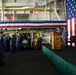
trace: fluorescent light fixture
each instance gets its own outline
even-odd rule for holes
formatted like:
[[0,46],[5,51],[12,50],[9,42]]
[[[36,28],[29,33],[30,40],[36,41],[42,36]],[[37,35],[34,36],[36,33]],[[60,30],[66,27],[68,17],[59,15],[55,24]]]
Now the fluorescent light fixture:
[[29,7],[23,7],[20,9],[27,9],[31,7]]
[[[2,9],[24,9],[33,8],[35,7],[28,7],[16,8],[5,8],[5,7]],[[1,10],[1,6],[0,8]]]
[[[5,8],[5,7],[2,9],[14,9],[12,10],[17,9],[23,9],[21,8]],[[1,9],[1,8],[0,7],[0,9]]]
[[21,30],[21,28],[19,28],[17,29]]
[[27,6],[21,8],[23,9],[34,8],[35,6],[36,5],[32,6]]
[[33,8],[35,7],[23,7],[20,9],[26,9]]

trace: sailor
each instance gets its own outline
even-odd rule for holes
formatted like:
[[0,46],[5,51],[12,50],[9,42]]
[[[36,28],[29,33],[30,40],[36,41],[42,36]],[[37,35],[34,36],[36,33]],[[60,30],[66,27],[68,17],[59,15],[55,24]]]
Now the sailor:
[[9,52],[10,50],[10,37],[8,33],[6,36],[6,43],[5,41],[6,45],[6,51]]
[[29,33],[27,35],[27,42],[28,40],[27,45],[30,50],[31,46],[31,37]]
[[63,46],[66,47],[67,45],[67,41],[68,31],[64,28],[62,32],[62,36]]
[[57,32],[62,34],[62,30],[59,26],[56,30],[56,32]]
[[39,35],[38,40],[40,44],[40,50],[42,47],[42,37],[40,36]]
[[15,35],[12,35],[10,41],[10,46],[11,52],[12,54],[16,52],[16,42]]
[[17,34],[16,41],[16,46],[17,52],[21,51],[22,42],[20,33],[18,36]]
[[4,45],[5,47],[3,35],[3,31],[1,29],[0,34],[0,65],[4,65],[6,63],[2,60],[4,60],[4,50],[5,52],[4,48],[5,49]]

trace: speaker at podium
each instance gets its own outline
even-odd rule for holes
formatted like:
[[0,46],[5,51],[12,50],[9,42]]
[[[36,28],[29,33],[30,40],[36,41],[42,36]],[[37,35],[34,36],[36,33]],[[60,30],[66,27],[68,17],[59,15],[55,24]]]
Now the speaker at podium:
[[62,43],[61,42],[61,34],[57,32],[51,32],[52,41],[51,39],[52,43],[51,44],[53,50],[61,50]]

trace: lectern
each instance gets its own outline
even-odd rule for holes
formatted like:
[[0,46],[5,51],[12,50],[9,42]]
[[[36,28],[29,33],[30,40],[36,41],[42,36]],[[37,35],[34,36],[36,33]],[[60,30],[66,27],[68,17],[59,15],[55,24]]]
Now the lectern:
[[40,49],[40,42],[36,39],[34,39],[33,44],[33,46],[35,50]]
[[51,45],[53,50],[61,50],[61,34],[56,32],[52,32],[51,34],[52,40],[51,39],[52,43],[51,44],[53,45]]

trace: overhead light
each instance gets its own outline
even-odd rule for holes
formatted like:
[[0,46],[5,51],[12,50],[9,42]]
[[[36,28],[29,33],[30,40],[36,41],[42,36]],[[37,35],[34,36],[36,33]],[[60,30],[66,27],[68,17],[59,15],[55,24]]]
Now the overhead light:
[[[22,7],[18,8],[20,7],[15,8],[14,6],[14,8],[10,7],[12,8],[8,7],[10,8],[3,7],[3,9],[23,9],[34,8],[35,6],[36,5],[32,6],[28,6]],[[0,8],[1,10],[1,6],[0,4]]]
[[[5,8],[5,7],[2,9],[24,9],[33,8],[35,7],[28,7],[16,8]],[[1,6],[0,8],[1,10]]]
[[23,7],[20,9],[24,9],[33,8],[35,7]]
[[27,9],[31,7],[29,7],[23,7],[20,9]]
[[19,28],[17,29],[21,30],[21,28]]
[[36,5],[32,6],[27,6],[20,8],[23,9],[34,8],[35,6]]

